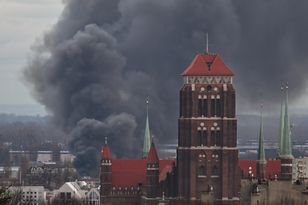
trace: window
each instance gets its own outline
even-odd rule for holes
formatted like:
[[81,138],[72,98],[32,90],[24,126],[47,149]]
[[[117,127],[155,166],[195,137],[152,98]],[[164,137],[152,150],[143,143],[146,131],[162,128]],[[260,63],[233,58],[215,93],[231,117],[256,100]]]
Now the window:
[[198,99],[198,115],[199,117],[203,115],[202,104],[202,99]]
[[205,176],[206,174],[206,170],[204,165],[200,165],[202,166],[199,166],[198,175],[201,176]]
[[216,136],[215,139],[216,137],[215,141],[215,145],[216,145],[220,146],[221,144],[221,133],[218,129],[216,132]]
[[211,115],[209,116],[214,117],[216,115],[215,110],[215,99],[211,99]]
[[212,169],[212,176],[219,176],[219,171],[216,165],[214,165]]
[[67,200],[70,200],[71,198],[71,193],[69,191],[67,194]]
[[215,131],[213,130],[211,130],[210,142],[211,146],[217,145],[216,144],[215,140],[217,139],[215,139],[216,135],[215,137]]
[[198,132],[198,145],[201,145],[202,143],[202,132],[200,129]]
[[220,101],[221,103],[220,99],[216,99],[216,116],[220,117],[221,115],[221,104]]
[[203,99],[203,113],[204,117],[209,117],[208,114],[209,113],[208,110],[208,100],[207,99]]
[[201,143],[202,145],[207,146],[207,130],[203,130],[202,134],[202,138],[201,141],[202,139]]

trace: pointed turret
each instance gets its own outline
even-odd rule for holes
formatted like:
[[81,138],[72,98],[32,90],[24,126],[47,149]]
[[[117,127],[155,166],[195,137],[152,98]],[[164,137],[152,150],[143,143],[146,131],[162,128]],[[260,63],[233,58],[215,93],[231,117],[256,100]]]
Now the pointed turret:
[[283,135],[282,143],[282,147],[280,151],[281,158],[282,157],[286,157],[293,158],[292,153],[291,136],[290,122],[289,118],[288,107],[288,87],[287,85],[285,91],[285,95],[284,118]]
[[263,119],[262,110],[263,106],[261,105],[260,122],[259,135],[259,139],[258,156],[258,160],[261,161],[266,161],[265,154],[264,143],[263,126]]
[[257,178],[261,180],[264,180],[266,177],[266,173],[265,175],[266,169],[266,161],[264,145],[263,125],[263,118],[262,111],[263,105],[261,105],[260,122],[259,139],[258,155],[257,164]]
[[281,102],[280,119],[279,133],[278,148],[278,155],[280,156],[281,151],[283,146],[283,139],[284,125],[285,109],[285,98],[283,94],[285,93],[283,92],[284,90],[282,85],[281,87],[281,94],[282,92]]
[[157,150],[156,150],[154,142],[152,141],[150,149],[148,153],[147,159],[147,163],[159,163],[159,159],[158,157]]
[[149,101],[147,98],[146,103],[146,118],[145,131],[144,138],[143,149],[142,158],[146,158],[150,149],[151,143],[151,138],[149,124],[148,109]]
[[284,116],[284,120],[283,122],[284,124],[282,132],[282,145],[280,151],[280,155],[279,157],[281,161],[281,179],[286,180],[291,180],[292,178],[292,167],[293,157],[292,152],[291,135],[290,122],[289,118],[288,105],[288,85],[286,85],[285,90],[285,97]]
[[105,137],[105,143],[103,147],[102,148],[101,152],[101,156],[103,160],[110,160],[112,157],[111,151],[108,145],[107,141],[107,137]]
[[149,198],[155,198],[159,196],[159,160],[155,146],[153,141],[152,141],[150,149],[148,153],[147,159],[147,163],[146,178],[147,176],[146,183],[146,197]]
[[100,182],[101,187],[100,192],[101,200],[102,204],[108,204],[109,202],[108,196],[111,194],[112,188],[112,156],[111,151],[108,145],[107,141],[107,137],[105,137],[105,143],[103,147],[102,146],[101,155]]

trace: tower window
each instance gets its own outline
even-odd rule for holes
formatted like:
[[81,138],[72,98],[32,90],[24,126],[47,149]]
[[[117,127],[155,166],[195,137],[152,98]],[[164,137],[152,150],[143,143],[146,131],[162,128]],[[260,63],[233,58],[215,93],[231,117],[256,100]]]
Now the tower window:
[[202,143],[202,133],[200,129],[198,132],[198,145],[201,145]]
[[213,130],[211,130],[210,141],[211,146],[217,145],[216,144],[216,140],[215,137],[216,139],[215,135],[215,131]]
[[219,176],[219,171],[216,165],[214,165],[212,169],[212,176]]
[[216,116],[221,116],[221,104],[220,101],[221,103],[220,99],[216,99]]
[[207,130],[203,130],[202,134],[202,138],[201,143],[202,145],[207,146]]
[[213,117],[215,116],[215,99],[211,99],[211,112],[210,116]]
[[217,130],[216,133],[215,139],[216,137],[215,142],[215,144],[218,146],[222,145],[221,144],[221,134],[220,130]]
[[206,174],[206,169],[204,165],[200,165],[202,166],[199,166],[198,173],[199,176],[205,176]]
[[198,116],[202,116],[203,115],[202,104],[202,99],[198,99]]
[[211,71],[211,68],[212,62],[206,62],[206,63],[208,67],[208,71]]
[[203,115],[206,117],[208,117],[208,100],[207,99],[203,99]]

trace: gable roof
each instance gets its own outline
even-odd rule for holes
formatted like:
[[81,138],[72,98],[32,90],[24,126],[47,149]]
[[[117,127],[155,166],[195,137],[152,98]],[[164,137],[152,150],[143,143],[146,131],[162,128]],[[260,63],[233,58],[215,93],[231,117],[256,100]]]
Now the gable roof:
[[[116,187],[137,187],[139,183],[145,185],[146,181],[146,176],[147,160],[143,159],[136,159],[138,160],[132,159],[128,160],[118,159],[114,159],[116,160],[112,160],[112,185]],[[167,173],[167,168],[172,166],[175,161],[173,160],[159,160],[160,174],[160,181],[164,179],[164,177]]]
[[182,74],[184,76],[232,76],[234,75],[230,68],[224,64],[223,60],[222,60],[218,54],[211,54],[205,53],[207,54],[197,54],[190,65],[188,66]]

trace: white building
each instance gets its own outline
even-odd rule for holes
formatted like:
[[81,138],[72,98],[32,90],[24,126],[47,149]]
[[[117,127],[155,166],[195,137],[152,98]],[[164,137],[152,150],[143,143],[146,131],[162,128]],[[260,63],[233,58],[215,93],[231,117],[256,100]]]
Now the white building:
[[58,190],[54,191],[54,200],[58,200],[62,202],[68,202],[74,199],[75,199],[84,203],[82,204],[89,205],[99,205],[100,203],[100,194],[98,189],[96,188],[91,187],[91,185],[83,181],[77,181],[75,182],[67,182],[62,185]]
[[21,186],[19,187],[11,187],[8,189],[12,192],[21,192],[21,204],[41,205],[45,203],[45,194],[44,187],[42,186]]
[[69,201],[73,199],[84,201],[84,200],[86,196],[86,190],[81,189],[81,187],[86,186],[86,182],[85,184],[82,182],[66,182],[57,190],[55,192],[55,197],[62,201]]
[[97,188],[93,188],[89,190],[86,194],[85,204],[88,205],[99,205],[100,203],[100,194],[98,189]]
[[294,182],[298,181],[302,182],[308,179],[308,157],[305,157],[301,158],[296,158],[293,160],[292,175],[292,182]]

